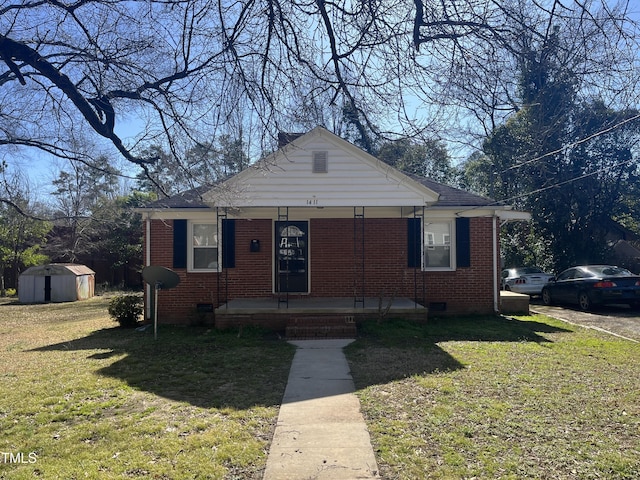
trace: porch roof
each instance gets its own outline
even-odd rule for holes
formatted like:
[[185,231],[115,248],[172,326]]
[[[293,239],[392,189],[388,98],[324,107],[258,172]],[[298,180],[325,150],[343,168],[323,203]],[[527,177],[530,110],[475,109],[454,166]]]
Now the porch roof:
[[[216,185],[200,187],[166,199],[159,200],[137,210],[141,212],[154,212],[164,219],[187,212],[191,215],[202,216],[219,206],[236,212],[268,208],[329,209],[333,211],[373,206],[378,209],[401,208],[405,210],[425,207],[436,215],[453,212],[457,216],[479,216],[496,215],[511,220],[529,220],[529,215],[523,212],[514,212],[511,206],[502,205],[491,198],[481,196],[416,175],[404,173],[388,165],[321,127],[317,127],[308,133],[297,136],[288,144],[251,167]],[[320,173],[315,172],[315,156],[321,153],[327,170]],[[318,211],[314,216],[327,216]]]
[[[512,207],[499,206],[497,202],[490,198],[481,196],[450,186],[439,183],[427,178],[412,174],[408,176],[416,182],[422,184],[437,195],[437,200],[428,207],[437,208],[476,207],[490,207],[508,211]],[[175,195],[171,197],[157,200],[138,210],[142,211],[153,210],[194,210],[215,208],[216,204],[205,201],[205,196],[211,195],[216,186],[201,186]],[[392,206],[385,204],[384,198],[380,198],[379,206]],[[339,205],[343,207],[364,206],[362,205],[346,205]],[[413,207],[413,204],[405,204],[404,207]],[[295,206],[293,205],[279,205],[281,206]]]

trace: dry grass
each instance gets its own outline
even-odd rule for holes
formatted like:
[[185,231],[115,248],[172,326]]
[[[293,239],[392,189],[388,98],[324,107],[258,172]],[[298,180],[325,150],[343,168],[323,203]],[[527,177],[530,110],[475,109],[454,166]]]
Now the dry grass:
[[244,479],[261,478],[268,448],[288,374],[293,348],[284,342],[266,337],[260,332],[245,329],[241,338],[234,332],[222,333],[200,328],[161,327],[157,342],[150,331],[144,333],[119,328],[106,314],[107,298],[95,298],[79,303],[22,306],[13,304],[0,304],[0,453],[0,478],[62,478],[66,479],[153,478],[178,479],[195,478]]

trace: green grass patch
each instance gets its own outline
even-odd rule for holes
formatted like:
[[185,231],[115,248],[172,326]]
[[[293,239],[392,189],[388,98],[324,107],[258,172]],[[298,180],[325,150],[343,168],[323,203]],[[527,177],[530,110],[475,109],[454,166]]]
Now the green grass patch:
[[65,304],[35,305],[0,304],[0,453],[0,479],[38,478],[93,479],[128,478],[184,479],[259,479],[266,464],[266,457],[295,348],[256,329],[244,329],[240,338],[237,332],[222,332],[204,328],[160,326],[156,341],[151,330],[144,332],[120,328],[107,315],[108,298],[98,297],[87,301]]
[[[0,304],[0,479],[53,478],[260,479],[295,348],[257,329],[244,329],[241,335],[196,327],[160,327],[157,342],[151,333],[119,328],[107,315],[108,297],[83,302],[46,305]],[[637,344],[541,316],[515,317],[434,318],[424,325],[404,321],[370,322],[360,328],[360,338],[346,350],[382,475],[384,479],[541,478],[568,479],[640,479],[640,351]]]
[[640,479],[640,350],[637,344],[540,316],[510,318],[500,317],[436,318],[423,325],[402,321],[364,324],[359,340],[347,348],[347,355],[377,456],[382,477],[386,479],[450,479],[475,478]]

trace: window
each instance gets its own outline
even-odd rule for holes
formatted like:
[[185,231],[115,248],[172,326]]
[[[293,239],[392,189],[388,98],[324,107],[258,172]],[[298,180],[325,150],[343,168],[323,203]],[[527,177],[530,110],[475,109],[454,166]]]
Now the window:
[[463,217],[452,219],[443,219],[438,221],[413,217],[415,218],[407,218],[407,264],[409,268],[422,268],[423,270],[450,271],[471,266],[470,219]]
[[575,278],[576,269],[570,269],[560,274],[562,275],[558,276],[557,280],[567,280]]
[[192,270],[218,270],[218,238],[217,225],[214,223],[191,223],[191,238],[190,259],[189,264]]
[[451,244],[453,232],[452,222],[431,222],[425,221],[425,226],[424,237],[425,241],[424,250],[424,265],[425,269],[449,269],[453,268],[453,262]]

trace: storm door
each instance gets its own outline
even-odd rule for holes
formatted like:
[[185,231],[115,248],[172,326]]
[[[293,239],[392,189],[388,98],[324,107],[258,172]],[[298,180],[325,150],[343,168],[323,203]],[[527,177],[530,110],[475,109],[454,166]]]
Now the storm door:
[[292,293],[308,293],[308,221],[275,221],[275,244],[276,292],[281,293],[287,292]]

